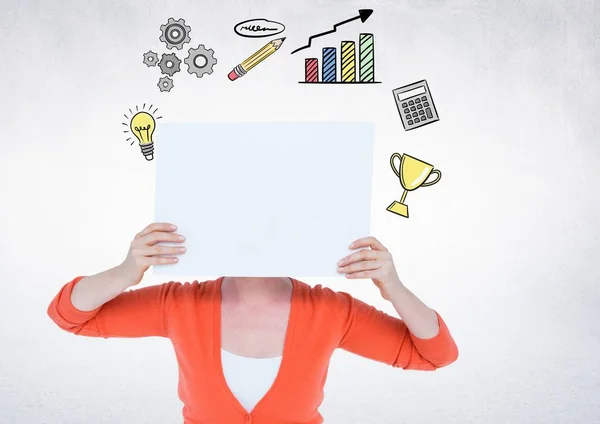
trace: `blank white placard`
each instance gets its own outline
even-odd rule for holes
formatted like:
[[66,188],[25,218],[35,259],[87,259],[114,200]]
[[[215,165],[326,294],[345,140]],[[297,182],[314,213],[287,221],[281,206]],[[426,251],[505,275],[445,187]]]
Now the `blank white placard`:
[[179,263],[152,267],[154,275],[201,276],[293,276],[298,278],[337,277],[337,261],[352,251],[347,247],[352,240],[370,235],[370,220],[372,181],[373,125],[369,123],[343,122],[244,122],[238,123],[159,123],[155,136],[156,186],[155,222],[172,222],[186,238],[187,253],[179,256]]

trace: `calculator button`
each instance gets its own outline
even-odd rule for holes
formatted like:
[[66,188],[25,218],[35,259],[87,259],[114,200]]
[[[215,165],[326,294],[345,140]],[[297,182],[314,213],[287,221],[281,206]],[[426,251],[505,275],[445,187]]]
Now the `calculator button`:
[[422,110],[421,109],[418,113],[420,114],[418,115],[424,115],[424,111]]
[[410,112],[408,108],[405,108],[404,111],[404,113],[409,113]]
[[415,104],[413,100],[411,100],[411,102],[410,100],[408,104],[412,106],[413,105]]
[[416,112],[415,112],[411,115],[414,117],[418,117],[418,113]]
[[426,110],[427,116],[428,118],[432,118],[433,116],[430,108],[427,108]]
[[429,103],[428,102],[424,102],[423,105],[423,106],[428,107],[429,107]]
[[406,117],[407,121],[408,120],[412,119],[411,115],[409,114],[407,114]]
[[419,118],[415,118],[414,122],[416,123],[420,122]]
[[422,105],[420,104],[418,104],[417,107],[418,109],[422,109]]
[[406,102],[404,102],[403,104],[402,102],[402,107],[405,108],[408,106]]
[[427,101],[427,97],[426,96],[422,96],[421,98],[423,101]]
[[421,99],[417,98],[416,100],[415,98],[415,103],[421,103]]
[[416,107],[415,106],[411,106],[410,110],[414,112],[416,109]]
[[411,120],[409,120],[408,123],[409,125],[413,125],[413,121]]
[[424,116],[420,116],[421,121],[425,121],[427,118],[423,115]]

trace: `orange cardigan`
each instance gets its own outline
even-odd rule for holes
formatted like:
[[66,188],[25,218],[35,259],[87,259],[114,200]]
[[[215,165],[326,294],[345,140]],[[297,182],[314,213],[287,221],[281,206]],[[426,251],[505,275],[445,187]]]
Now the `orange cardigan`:
[[344,292],[337,292],[320,285],[314,287],[293,278],[292,302],[280,369],[272,386],[252,411],[246,411],[229,390],[222,370],[220,346],[221,339],[220,302],[222,277],[210,281],[187,283],[171,282],[124,292],[95,310],[86,312],[76,309],[70,301],[72,289],[82,277],[78,277],[64,286],[49,305],[48,315],[61,329],[78,335],[96,337],[134,337],[157,336],[169,338],[174,348],[179,368],[178,394],[183,404],[184,424],[319,424],[324,421],[317,408],[322,403],[329,362],[336,347],[398,368],[418,370],[434,370],[454,362],[458,355],[457,347],[442,318],[438,315],[439,333],[431,339],[420,339],[410,333],[402,320],[384,313]]

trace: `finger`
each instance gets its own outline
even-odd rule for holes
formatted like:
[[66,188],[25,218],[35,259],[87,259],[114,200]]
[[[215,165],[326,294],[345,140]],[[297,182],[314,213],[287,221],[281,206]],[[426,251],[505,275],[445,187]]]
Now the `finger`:
[[161,246],[163,245],[155,245],[143,248],[139,252],[140,256],[145,256],[166,255],[173,255],[185,253],[186,249],[184,246]]
[[147,266],[166,264],[170,264],[178,262],[178,258],[176,257],[145,257],[139,261],[144,265]]
[[156,222],[150,224],[137,234],[136,234],[135,238],[140,238],[150,233],[155,231],[159,231],[170,232],[176,230],[177,227],[173,224],[161,222]]
[[369,271],[360,271],[352,273],[346,274],[345,277],[349,279],[372,279],[377,278],[379,272],[371,270],[367,270]]
[[350,244],[350,249],[355,249],[363,247],[369,247],[375,250],[384,251],[388,250],[375,237],[369,236],[370,237],[361,238],[357,240]]
[[184,241],[185,237],[179,234],[170,232],[164,232],[156,231],[151,233],[147,234],[139,239],[138,240],[139,243],[144,246],[151,246],[161,242],[171,242],[180,243]]
[[367,261],[356,262],[342,267],[338,267],[338,272],[346,274],[361,271],[377,270],[383,266],[383,261],[377,260],[369,260]]
[[338,265],[346,265],[358,261],[371,260],[380,259],[381,252],[375,251],[368,249],[363,249],[353,253],[347,256],[338,262]]

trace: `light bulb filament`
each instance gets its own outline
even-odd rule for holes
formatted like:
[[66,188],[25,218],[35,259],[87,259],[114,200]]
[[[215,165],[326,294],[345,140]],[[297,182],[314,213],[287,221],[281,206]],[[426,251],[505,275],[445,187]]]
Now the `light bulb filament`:
[[141,143],[148,143],[150,140],[150,134],[149,130],[153,127],[149,124],[145,126],[135,126],[134,128],[136,132],[138,132]]

